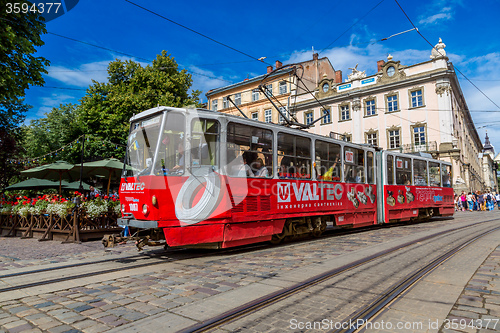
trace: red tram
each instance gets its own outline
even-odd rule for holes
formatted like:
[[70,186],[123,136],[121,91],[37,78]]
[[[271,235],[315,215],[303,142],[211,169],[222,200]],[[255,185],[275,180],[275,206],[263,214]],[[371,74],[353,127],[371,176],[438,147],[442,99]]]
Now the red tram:
[[143,244],[154,241],[160,245],[164,239],[169,247],[183,247],[224,248],[265,241],[279,242],[285,238],[308,234],[319,236],[330,223],[336,226],[356,227],[437,216],[450,216],[454,214],[453,193],[451,186],[451,164],[425,157],[378,150],[374,148],[325,137],[299,130],[201,109],[192,110],[157,106],[132,117],[126,159],[126,165],[120,185],[122,216],[118,224],[135,227],[149,232],[143,239]]

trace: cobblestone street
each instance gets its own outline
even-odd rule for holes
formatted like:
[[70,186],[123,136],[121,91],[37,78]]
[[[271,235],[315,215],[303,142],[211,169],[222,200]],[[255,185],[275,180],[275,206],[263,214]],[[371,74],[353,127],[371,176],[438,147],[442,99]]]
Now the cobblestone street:
[[[183,311],[199,310],[206,303],[205,315],[209,318],[216,299],[225,299],[232,295],[226,304],[237,306],[249,300],[276,290],[277,277],[286,275],[300,277],[300,272],[316,265],[368,251],[441,228],[445,228],[500,217],[499,212],[483,213],[477,221],[470,221],[471,214],[458,212],[455,219],[443,219],[432,222],[365,230],[355,233],[292,243],[281,246],[185,260],[135,270],[133,274],[114,277],[110,275],[93,277],[93,282],[84,283],[78,287],[60,288],[51,292],[43,292],[7,299],[0,293],[0,325],[2,330],[8,332],[74,332],[135,331],[136,324],[145,331],[172,331],[195,322],[182,316]],[[99,241],[79,244],[61,244],[57,242],[38,242],[34,239],[0,238],[0,275],[30,268],[35,269],[79,262],[124,257],[138,254],[133,244],[124,245],[105,251]],[[466,286],[462,285],[463,292],[449,314],[447,319],[498,319],[500,312],[500,253],[500,239],[488,258],[477,263],[476,272]],[[293,331],[290,327],[267,327],[263,330]],[[145,254],[163,253],[163,249],[146,248]]]

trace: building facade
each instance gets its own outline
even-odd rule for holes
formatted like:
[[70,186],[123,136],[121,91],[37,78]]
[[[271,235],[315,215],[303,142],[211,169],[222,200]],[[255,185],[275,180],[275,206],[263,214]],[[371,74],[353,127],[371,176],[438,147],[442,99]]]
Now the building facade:
[[[455,192],[485,190],[487,186],[484,175],[483,146],[474,125],[453,66],[446,56],[445,45],[440,41],[431,52],[429,61],[407,66],[389,56],[386,61],[377,61],[377,73],[369,76],[355,66],[343,83],[341,71],[335,71],[327,58],[318,59],[316,54],[312,60],[302,63],[304,80],[310,86],[306,89],[297,89],[297,80],[290,68],[273,72],[268,78],[271,90],[279,94],[275,97],[281,102],[275,107],[255,91],[265,75],[225,87],[212,90],[207,93],[208,105],[212,110],[234,114],[240,113],[225,101],[226,96],[235,96],[243,113],[249,118],[265,122],[282,123],[277,109],[282,107],[303,124],[314,124],[307,130],[320,135],[339,137],[351,142],[376,146],[386,150],[392,150],[405,153],[426,152],[437,158],[452,163],[453,184]],[[275,67],[280,68],[282,63],[277,62]],[[313,96],[308,90],[315,91]],[[279,88],[286,85],[286,90]]]
[[[267,67],[267,73],[238,83],[216,89],[211,90],[207,92],[207,108],[214,111],[218,111],[235,115],[241,115],[238,110],[231,101],[250,119],[266,122],[279,123],[284,121],[275,107],[279,107],[286,117],[290,117],[288,111],[295,103],[295,97],[298,95],[303,95],[310,91],[314,91],[321,79],[320,73],[326,73],[332,77],[336,77],[338,82],[342,81],[342,75],[340,71],[335,71],[328,58],[318,58],[318,54],[314,54],[312,60],[299,63],[297,67],[298,74],[301,78],[301,82],[298,82],[294,69],[290,68],[282,68],[282,62],[276,61],[274,69],[271,65]],[[274,105],[273,105],[264,94],[267,94],[273,97]],[[264,92],[260,91],[258,87],[262,83],[264,87]],[[261,81],[266,78],[265,82]]]
[[448,60],[444,49],[445,45],[441,42],[432,50],[429,61],[408,66],[403,65],[389,56],[386,61],[377,61],[377,74],[367,76],[355,66],[345,82],[338,83],[325,74],[316,89],[316,100],[305,95],[299,97],[295,108],[298,117],[313,121],[320,117],[324,118],[308,131],[327,136],[332,132],[340,134],[348,141],[377,146],[387,150],[393,150],[405,153],[426,152],[439,159],[451,162],[455,191],[484,190],[485,185],[482,160],[479,155],[482,151],[482,144],[474,125],[452,64]]

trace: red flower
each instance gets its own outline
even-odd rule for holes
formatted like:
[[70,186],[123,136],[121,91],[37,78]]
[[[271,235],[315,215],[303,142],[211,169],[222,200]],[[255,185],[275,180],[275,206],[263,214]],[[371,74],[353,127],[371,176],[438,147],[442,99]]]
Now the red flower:
[[15,202],[14,205],[18,205],[18,202]]
[[106,194],[103,198],[106,200],[109,198]]
[[116,202],[116,198],[114,197],[113,196],[112,201]]
[[28,197],[26,196],[24,196],[24,199],[28,199]]
[[97,198],[100,196],[99,193],[96,193],[95,196]]

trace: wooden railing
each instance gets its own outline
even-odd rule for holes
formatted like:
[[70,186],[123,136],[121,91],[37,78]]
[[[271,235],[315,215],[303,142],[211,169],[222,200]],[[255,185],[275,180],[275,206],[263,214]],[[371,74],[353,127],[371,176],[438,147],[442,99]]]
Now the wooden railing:
[[84,210],[78,209],[64,217],[61,217],[55,214],[43,214],[39,215],[29,214],[25,217],[18,215],[0,214],[0,236],[7,237],[21,236],[21,238],[39,238],[39,241],[52,240],[63,240],[63,242],[77,242],[102,238],[105,234],[122,232],[122,228],[117,225],[117,221],[118,215],[112,211],[95,218],[91,218],[87,216]]

